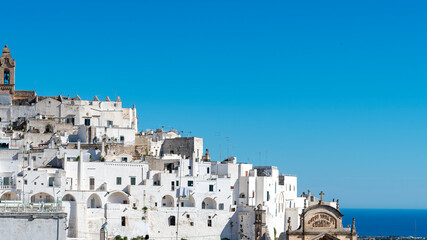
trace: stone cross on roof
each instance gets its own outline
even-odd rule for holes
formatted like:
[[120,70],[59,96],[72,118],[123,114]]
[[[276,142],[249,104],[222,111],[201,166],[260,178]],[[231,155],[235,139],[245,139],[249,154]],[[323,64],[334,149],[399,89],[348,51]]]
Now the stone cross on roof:
[[323,198],[324,194],[322,190],[319,195],[321,196],[321,203],[323,203]]

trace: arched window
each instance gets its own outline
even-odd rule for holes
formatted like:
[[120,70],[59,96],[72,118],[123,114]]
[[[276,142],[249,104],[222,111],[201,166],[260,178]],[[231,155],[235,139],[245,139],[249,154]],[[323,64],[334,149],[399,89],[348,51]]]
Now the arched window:
[[4,84],[10,84],[10,71],[7,69],[5,69],[4,72]]

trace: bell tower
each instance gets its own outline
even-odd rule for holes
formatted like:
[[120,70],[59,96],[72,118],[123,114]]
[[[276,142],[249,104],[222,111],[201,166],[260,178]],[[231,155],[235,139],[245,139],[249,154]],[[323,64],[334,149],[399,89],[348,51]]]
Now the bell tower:
[[15,91],[15,61],[11,56],[10,50],[6,45],[3,50],[0,59],[0,94],[9,94],[14,95]]

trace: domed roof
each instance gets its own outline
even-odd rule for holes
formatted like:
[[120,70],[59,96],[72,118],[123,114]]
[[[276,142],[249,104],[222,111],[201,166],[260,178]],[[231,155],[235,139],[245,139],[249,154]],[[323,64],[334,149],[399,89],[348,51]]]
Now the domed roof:
[[10,53],[10,50],[6,44],[2,52],[3,53]]

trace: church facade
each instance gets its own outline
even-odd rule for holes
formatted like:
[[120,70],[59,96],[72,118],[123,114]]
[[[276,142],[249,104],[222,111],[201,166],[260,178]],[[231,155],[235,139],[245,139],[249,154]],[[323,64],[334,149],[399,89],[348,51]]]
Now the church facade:
[[[321,199],[318,204],[314,204],[308,207],[305,207],[300,215],[300,224],[298,228],[294,230],[289,225],[287,232],[287,240],[357,240],[357,233],[355,227],[355,222],[354,217],[352,224],[347,227],[343,227],[342,219],[343,215],[339,209],[339,204],[332,206],[323,202],[323,191],[321,194]],[[289,217],[288,222],[291,221]]]

